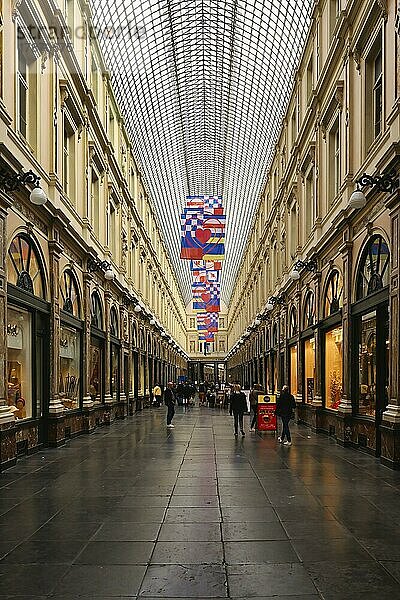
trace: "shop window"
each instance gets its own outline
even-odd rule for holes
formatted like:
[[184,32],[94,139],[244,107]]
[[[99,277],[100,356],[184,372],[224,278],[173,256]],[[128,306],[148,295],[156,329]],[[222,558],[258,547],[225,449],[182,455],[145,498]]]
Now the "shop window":
[[119,393],[119,370],[120,352],[120,348],[118,344],[111,343],[110,348],[110,393],[115,399]]
[[100,298],[96,292],[93,292],[91,299],[91,325],[99,329],[103,329],[103,317]]
[[7,310],[7,396],[7,404],[13,412],[16,419],[24,419],[32,417],[32,322],[31,314],[25,310],[9,306]]
[[90,346],[89,367],[89,393],[93,402],[101,402],[102,395],[103,365],[103,351],[101,346],[93,341]]
[[343,334],[342,325],[328,330],[325,334],[325,407],[331,409],[337,410],[341,401],[342,393],[343,361],[342,348]]
[[326,317],[331,315],[337,312],[342,308],[343,304],[343,284],[341,275],[338,270],[333,270],[329,276],[325,291],[324,316]]
[[80,331],[70,326],[61,326],[60,333],[59,366],[59,397],[61,401],[66,409],[75,409],[79,407],[80,384],[81,343],[81,338]]
[[272,345],[274,348],[278,346],[278,331],[277,324],[274,324],[272,332]]
[[80,317],[80,298],[76,279],[73,273],[70,269],[66,269],[61,276],[59,289],[61,298],[62,310],[70,314],[79,319]]
[[311,327],[315,324],[315,298],[314,293],[310,291],[307,294],[304,307],[304,320],[303,325],[304,329]]
[[118,338],[119,335],[118,318],[116,310],[113,306],[110,311],[110,333],[112,337]]
[[137,346],[137,329],[134,323],[132,326],[132,346],[136,348]]
[[361,329],[359,349],[359,405],[358,410],[359,414],[371,416],[375,416],[376,398],[377,360],[376,325],[376,312],[374,311],[361,317]]
[[315,376],[315,342],[314,338],[310,338],[304,341],[304,358],[305,390],[305,399],[306,403],[312,403],[314,398]]
[[19,234],[13,239],[8,250],[7,260],[8,274],[8,282],[40,298],[45,299],[45,287],[44,272],[41,260],[31,237],[25,234]]
[[298,391],[297,376],[297,346],[290,346],[290,391],[292,395],[296,396]]
[[358,301],[382,289],[389,284],[389,270],[390,252],[387,244],[381,235],[375,235],[368,242],[362,254],[357,276],[357,290],[356,295]]
[[296,307],[292,307],[290,312],[289,331],[289,338],[293,337],[298,334],[297,321],[297,312],[295,308]]

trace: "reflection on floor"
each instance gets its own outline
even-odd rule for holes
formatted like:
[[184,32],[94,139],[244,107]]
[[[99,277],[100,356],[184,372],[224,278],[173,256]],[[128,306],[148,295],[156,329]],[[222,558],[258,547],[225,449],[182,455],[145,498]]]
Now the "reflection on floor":
[[247,433],[245,439],[234,439],[231,418],[224,412],[204,408],[176,414],[174,430],[165,429],[165,407],[145,412],[94,434],[74,439],[64,448],[48,450],[20,462],[0,477],[0,598],[75,600],[80,597],[101,600],[116,598],[290,598],[300,600],[323,599],[392,599],[400,597],[400,474],[379,465],[374,458],[337,446],[333,441],[310,433],[307,429],[293,427],[293,447],[281,447],[272,434]]

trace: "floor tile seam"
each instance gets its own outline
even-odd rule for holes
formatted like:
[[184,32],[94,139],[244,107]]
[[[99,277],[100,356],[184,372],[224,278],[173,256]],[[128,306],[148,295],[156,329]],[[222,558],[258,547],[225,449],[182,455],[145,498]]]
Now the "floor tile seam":
[[225,542],[223,534],[223,518],[219,485],[219,478],[217,470],[217,464],[216,441],[216,434],[213,426],[213,440],[214,454],[214,458],[216,473],[216,489],[220,514],[221,519],[219,524],[221,544],[222,546],[222,564],[224,569],[226,584],[226,597],[231,598],[229,582],[228,573],[228,565],[226,559],[226,555]]
[[[167,512],[170,507],[172,497],[174,493],[181,468],[186,456],[190,444],[191,436],[187,442],[177,474],[175,482],[171,492],[169,495],[169,499],[164,511],[162,520],[158,529],[157,535],[153,545],[153,549],[149,557],[144,571],[143,576],[138,587],[137,598],[139,598],[141,593],[148,570],[152,563],[152,561],[156,548],[158,542],[160,537],[162,526],[166,523],[165,519],[166,519]],[[197,420],[192,427],[192,434],[196,424]]]

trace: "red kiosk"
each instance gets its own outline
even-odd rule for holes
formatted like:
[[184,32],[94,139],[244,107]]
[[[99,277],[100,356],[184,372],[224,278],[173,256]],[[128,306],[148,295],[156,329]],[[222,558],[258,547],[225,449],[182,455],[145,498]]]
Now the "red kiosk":
[[276,409],[276,394],[270,394],[266,395],[258,395],[257,418],[257,431],[276,431],[277,427],[277,423],[275,411]]

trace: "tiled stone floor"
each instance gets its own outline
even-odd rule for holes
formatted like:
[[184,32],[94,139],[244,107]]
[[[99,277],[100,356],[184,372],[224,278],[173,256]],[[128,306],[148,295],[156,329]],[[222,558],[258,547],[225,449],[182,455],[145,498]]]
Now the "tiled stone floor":
[[293,447],[281,447],[272,434],[259,435],[247,433],[245,439],[234,440],[231,419],[226,413],[204,408],[176,414],[174,431],[165,430],[165,407],[148,411],[89,436],[81,436],[59,449],[47,450],[23,460],[0,476],[0,598],[75,600],[80,597],[101,600],[116,598],[257,598],[351,600],[400,598],[400,475],[381,466],[374,458],[340,447],[327,438],[314,435],[308,429],[293,427]]

